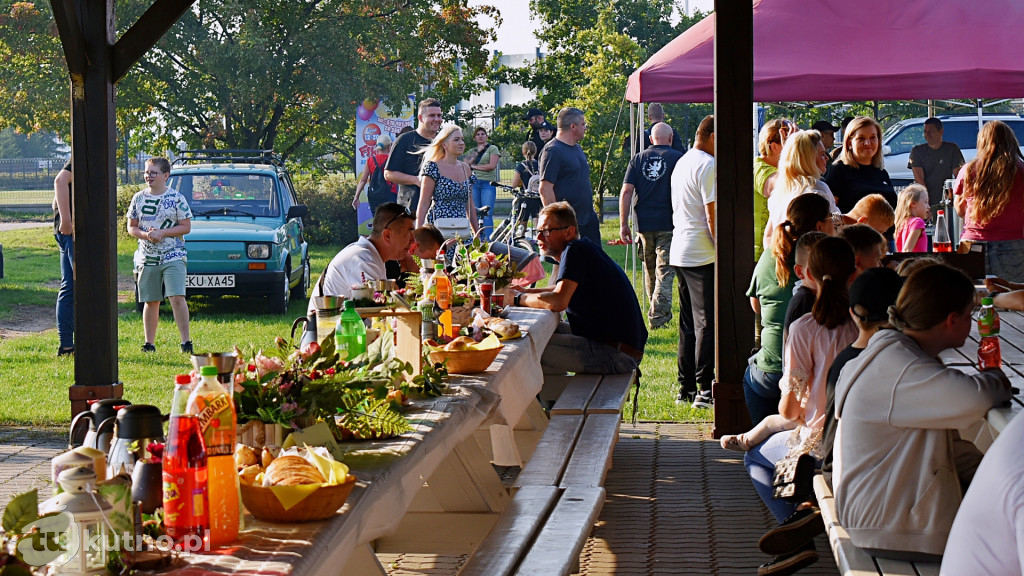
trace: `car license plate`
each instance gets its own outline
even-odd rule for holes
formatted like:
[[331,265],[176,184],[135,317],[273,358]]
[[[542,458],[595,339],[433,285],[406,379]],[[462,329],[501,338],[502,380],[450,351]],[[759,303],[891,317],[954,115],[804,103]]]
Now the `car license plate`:
[[221,288],[235,288],[235,275],[187,275],[186,289]]

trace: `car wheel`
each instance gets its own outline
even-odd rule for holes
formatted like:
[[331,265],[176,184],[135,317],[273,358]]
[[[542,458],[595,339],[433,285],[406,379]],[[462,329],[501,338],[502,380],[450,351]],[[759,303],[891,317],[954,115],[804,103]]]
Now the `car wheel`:
[[275,314],[282,315],[287,313],[290,300],[290,290],[288,280],[290,276],[290,270],[286,270],[286,272],[280,286],[273,292],[267,295],[268,303],[268,309],[271,314]]
[[303,262],[303,273],[300,281],[290,292],[290,296],[292,300],[307,300],[310,286],[311,268],[310,263],[307,257]]

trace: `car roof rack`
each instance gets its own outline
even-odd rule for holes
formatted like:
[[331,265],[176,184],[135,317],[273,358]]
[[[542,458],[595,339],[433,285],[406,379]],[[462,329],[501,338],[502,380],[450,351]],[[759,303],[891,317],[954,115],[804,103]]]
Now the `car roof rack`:
[[173,163],[179,165],[199,163],[239,163],[262,164],[283,167],[284,163],[280,155],[275,154],[273,150],[243,149],[197,149],[193,150],[182,150]]

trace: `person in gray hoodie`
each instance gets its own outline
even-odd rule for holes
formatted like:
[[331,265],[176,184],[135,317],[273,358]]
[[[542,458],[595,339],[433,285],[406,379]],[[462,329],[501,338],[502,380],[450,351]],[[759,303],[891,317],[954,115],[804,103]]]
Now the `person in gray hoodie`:
[[877,556],[913,560],[935,560],[942,554],[964,490],[980,459],[980,454],[972,444],[960,440],[956,430],[967,427],[985,417],[987,410],[1010,398],[1010,383],[1000,369],[970,374],[945,366],[936,356],[945,349],[963,346],[970,332],[975,295],[972,281],[960,271],[939,263],[919,269],[908,278],[895,305],[889,308],[890,321],[897,330],[883,330],[872,337],[864,351],[843,368],[836,389],[837,431],[833,479],[838,516],[854,544]]

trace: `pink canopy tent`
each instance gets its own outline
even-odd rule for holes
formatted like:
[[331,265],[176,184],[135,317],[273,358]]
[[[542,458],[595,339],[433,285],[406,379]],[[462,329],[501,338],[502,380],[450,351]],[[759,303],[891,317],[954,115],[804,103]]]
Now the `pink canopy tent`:
[[[761,102],[800,101],[892,100],[972,98],[1012,98],[1024,96],[1024,5],[1020,0],[986,0],[982,2],[957,2],[869,0],[753,0],[754,48],[754,99]],[[626,96],[630,102],[713,102],[713,38],[715,14],[710,15],[665,46],[630,76]]]

